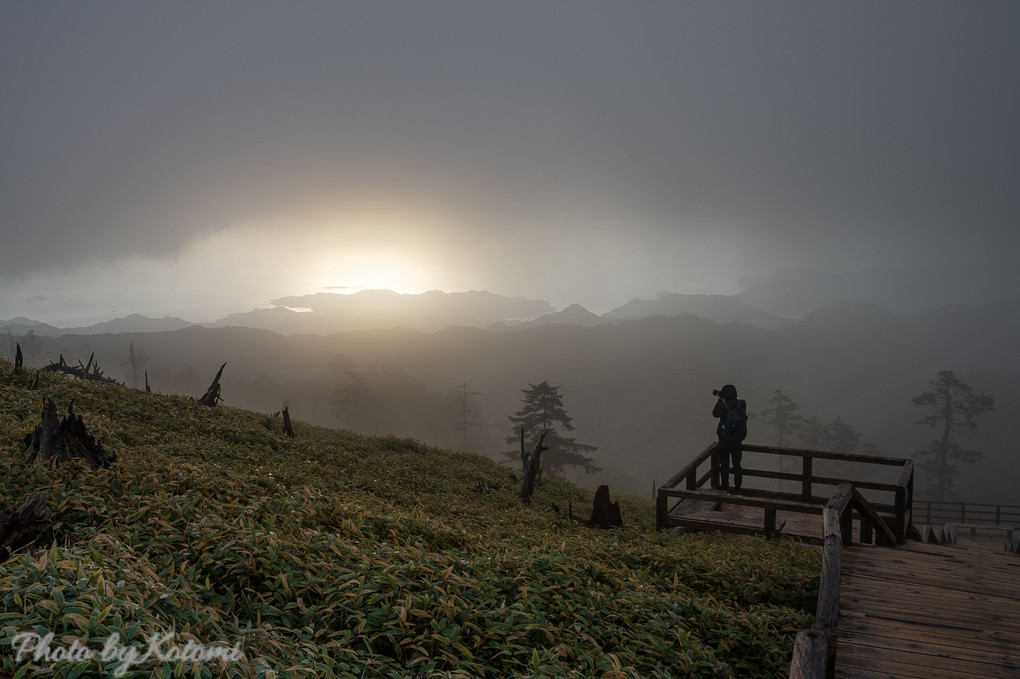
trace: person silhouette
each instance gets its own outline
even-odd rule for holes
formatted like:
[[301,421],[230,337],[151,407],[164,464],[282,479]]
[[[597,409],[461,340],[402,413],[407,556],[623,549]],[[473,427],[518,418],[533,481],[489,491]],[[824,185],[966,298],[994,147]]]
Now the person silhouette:
[[[746,401],[739,399],[736,388],[730,383],[717,390],[712,390],[718,399],[712,412],[713,417],[718,418],[717,433],[719,441],[716,450],[717,460],[721,475],[721,488],[729,494],[741,496],[742,471],[741,467],[742,453],[742,442],[746,436],[746,424],[747,418]],[[729,473],[732,465],[733,475],[733,489],[729,484]]]

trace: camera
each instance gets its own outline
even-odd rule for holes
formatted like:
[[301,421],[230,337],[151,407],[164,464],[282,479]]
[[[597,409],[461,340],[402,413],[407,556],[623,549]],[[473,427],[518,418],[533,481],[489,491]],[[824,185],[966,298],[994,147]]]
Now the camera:
[[713,395],[718,396],[719,394],[719,390],[715,389],[713,389],[712,392]]

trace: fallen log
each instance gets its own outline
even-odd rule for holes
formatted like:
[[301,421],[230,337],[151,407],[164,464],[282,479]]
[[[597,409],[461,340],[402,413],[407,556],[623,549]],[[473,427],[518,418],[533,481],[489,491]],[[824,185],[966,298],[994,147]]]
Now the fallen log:
[[47,497],[45,493],[39,492],[32,492],[14,513],[9,515],[0,515],[0,562],[6,561],[17,550],[33,544],[48,526],[51,519],[51,513],[47,505]]
[[61,353],[58,361],[52,362],[41,370],[48,372],[59,372],[76,377],[80,379],[121,385],[123,384],[112,378],[105,377],[99,366],[98,362],[94,361],[94,353],[93,351],[87,364],[83,366],[79,360],[78,366],[72,366],[66,363]]
[[85,460],[93,469],[109,468],[116,459],[116,454],[107,452],[88,432],[80,415],[75,415],[73,408],[73,401],[69,404],[66,416],[58,422],[56,404],[47,397],[44,402],[40,425],[24,438],[26,461],[43,463],[53,460],[59,463],[71,459],[77,458]]
[[199,402],[210,407],[215,407],[222,399],[220,395],[221,387],[219,381],[226,363],[226,361],[218,371],[213,381],[205,393],[199,400]]

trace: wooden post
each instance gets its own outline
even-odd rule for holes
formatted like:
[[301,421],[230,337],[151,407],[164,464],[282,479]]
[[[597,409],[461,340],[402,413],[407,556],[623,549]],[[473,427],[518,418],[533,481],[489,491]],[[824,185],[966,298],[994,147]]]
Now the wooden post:
[[820,679],[826,676],[830,660],[828,654],[829,648],[833,643],[831,634],[823,630],[813,629],[799,631],[796,638],[789,676],[789,679]]
[[812,491],[812,485],[811,481],[812,473],[812,466],[813,458],[809,456],[805,456],[801,459],[803,460],[802,469],[802,484],[801,495],[803,500],[810,500]]
[[764,522],[765,534],[767,538],[773,538],[776,534],[776,509],[771,507],[766,507],[764,511]]
[[656,526],[657,530],[661,530],[666,527],[666,518],[668,502],[668,498],[661,491],[657,493],[656,500]]

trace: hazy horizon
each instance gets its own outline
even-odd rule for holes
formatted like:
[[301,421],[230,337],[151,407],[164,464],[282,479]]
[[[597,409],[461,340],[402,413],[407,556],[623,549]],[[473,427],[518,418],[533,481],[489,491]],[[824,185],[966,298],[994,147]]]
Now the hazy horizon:
[[686,294],[739,292],[741,278],[795,267],[842,273],[877,267],[942,267],[963,282],[983,276],[998,290],[1020,290],[1017,160],[1020,155],[1020,90],[1013,85],[1020,56],[1020,3],[914,1],[841,4],[728,2],[627,5],[601,1],[491,5],[439,0],[429,3],[247,4],[9,3],[0,8],[0,84],[5,92],[0,140],[0,319],[20,315],[74,325],[137,313],[202,321],[267,305],[272,298],[329,290],[385,288],[401,292],[486,290],[603,312],[664,289]]

